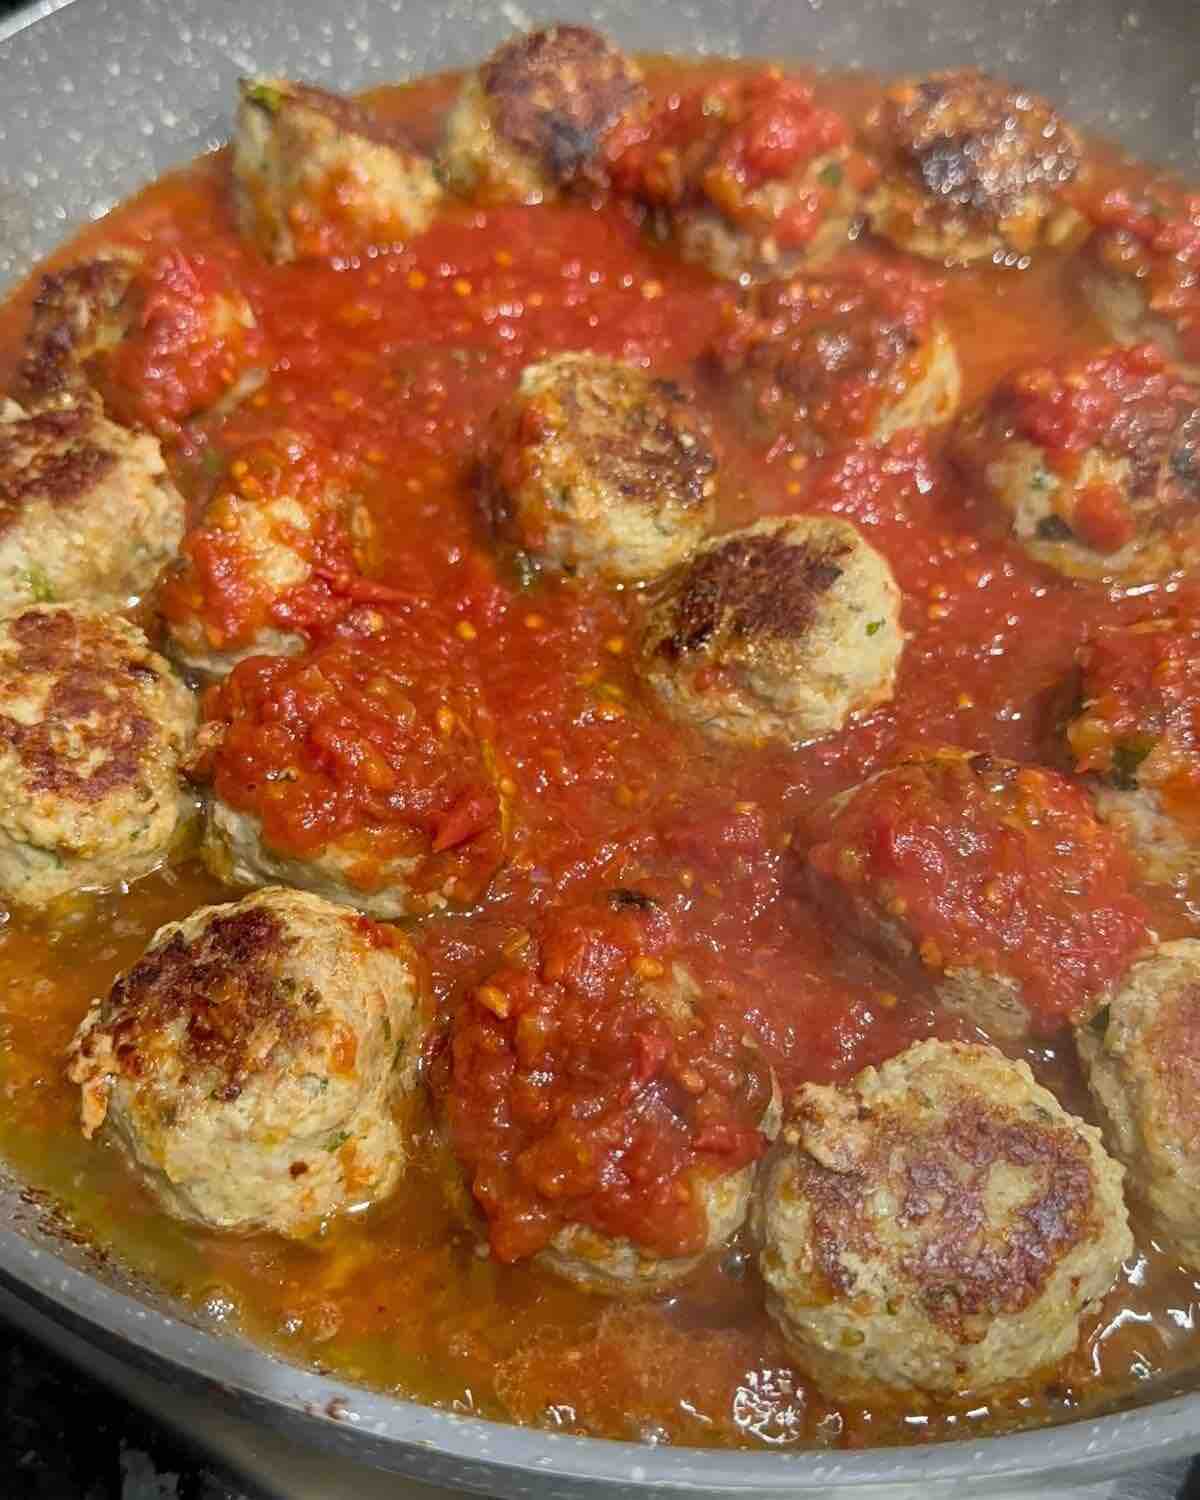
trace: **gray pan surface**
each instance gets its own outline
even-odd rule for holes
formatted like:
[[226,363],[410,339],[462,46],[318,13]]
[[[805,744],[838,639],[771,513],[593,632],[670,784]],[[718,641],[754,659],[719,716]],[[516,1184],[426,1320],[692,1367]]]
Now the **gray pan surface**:
[[[551,18],[590,21],[637,49],[799,56],[832,65],[915,71],[972,61],[1054,97],[1077,121],[1116,138],[1136,153],[1200,177],[1200,3],[1196,0],[680,0],[479,0],[124,0],[43,1],[0,25],[0,290],[22,277],[38,257],[162,170],[224,141],[234,78],[247,71],[292,73],[352,89],[476,60],[513,29]],[[1018,1435],[921,1449],[838,1454],[790,1452],[720,1453],[585,1440],[508,1427],[380,1396],[298,1369],[202,1325],[195,1313],[141,1284],[56,1230],[53,1215],[0,1170],[0,1281],[9,1289],[117,1356],[311,1442],[432,1482],[511,1496],[627,1495],[645,1486],[705,1497],[836,1494],[840,1500],[903,1500],[1048,1490],[1052,1483],[1085,1483],[1200,1447],[1200,1395],[1146,1388],[1144,1405],[1105,1417]]]

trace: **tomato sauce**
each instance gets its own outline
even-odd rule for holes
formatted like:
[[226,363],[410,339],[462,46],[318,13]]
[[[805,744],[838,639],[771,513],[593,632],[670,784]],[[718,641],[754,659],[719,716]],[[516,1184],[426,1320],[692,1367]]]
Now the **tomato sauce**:
[[[192,862],[44,922],[12,920],[0,930],[0,1146],[85,1234],[192,1300],[199,1322],[240,1329],[296,1359],[426,1401],[573,1432],[697,1444],[843,1446],[950,1438],[1098,1411],[1153,1379],[1173,1379],[1192,1357],[1198,1286],[1148,1239],[1056,1382],[962,1403],[836,1403],[819,1396],[790,1366],[740,1238],[664,1299],[609,1305],[531,1267],[526,1257],[571,1213],[614,1232],[636,1231],[673,1254],[696,1246],[696,1221],[664,1189],[704,1158],[754,1159],[765,1063],[782,1085],[841,1079],[925,1036],[975,1034],[936,1005],[931,979],[897,974],[832,931],[804,890],[800,827],[822,799],[858,783],[911,745],[947,743],[1026,763],[1066,764],[1060,701],[1080,647],[1100,630],[1197,604],[1194,587],[1174,582],[1124,593],[1056,578],[1005,539],[944,458],[941,438],[903,434],[877,450],[856,442],[818,457],[769,442],[701,381],[722,453],[721,527],[800,510],[846,517],[886,556],[904,593],[905,648],[894,703],[805,750],[726,750],[662,718],[631,670],[643,610],[639,595],[498,563],[479,524],[470,470],[489,416],[531,360],[585,348],[687,380],[728,325],[738,290],[669,255],[619,206],[449,207],[425,234],[389,251],[273,268],[237,238],[229,207],[227,157],[218,154],[155,184],[55,258],[126,244],[157,259],[163,295],[127,356],[193,513],[249,478],[271,482],[260,456],[295,450],[307,483],[359,497],[373,524],[366,564],[335,545],[313,592],[287,601],[284,623],[314,638],[307,657],[240,666],[207,702],[212,721],[238,718],[216,772],[222,793],[300,853],[336,831],[387,830],[446,862],[500,839],[505,863],[470,911],[436,910],[412,924],[448,1031],[432,1075],[451,1081],[453,1132],[493,1226],[493,1254],[478,1254],[439,1130],[427,1119],[411,1171],[392,1199],[304,1244],[208,1234],[159,1213],[111,1143],[84,1146],[62,1054],[84,1011],[163,923],[231,894]],[[989,266],[937,276],[939,310],[960,352],[968,402],[1016,367],[1077,356],[1104,342],[1068,258],[1047,256],[1019,273]],[[196,291],[186,267],[217,270],[253,312],[250,344],[218,376],[235,398],[206,419],[188,418],[213,388],[210,359],[189,368],[186,307]],[[644,1004],[637,961],[683,970],[714,1003],[700,1041],[682,1050]],[[429,800],[404,778],[409,751],[437,760],[441,698],[471,731],[453,783]],[[790,151],[815,149],[794,120],[768,113],[724,168],[749,184]],[[457,83],[439,78],[377,94],[376,105],[430,145]],[[1019,1051],[1070,1107],[1087,1110],[1069,1042],[1060,1034]],[[735,64],[655,65],[650,78],[660,101],[742,74]],[[861,123],[879,81],[813,79],[812,105]],[[544,1061],[577,1133],[542,1133],[525,1085]],[[1141,893],[1160,937],[1195,933],[1200,907],[1163,889]],[[15,369],[32,288],[0,310],[0,378]],[[1146,176],[1099,149],[1092,192],[1143,191]],[[629,1081],[648,1082],[662,1129],[642,1135],[621,1102]],[[234,585],[217,612],[230,641],[259,618]],[[193,533],[207,589],[224,588],[216,542]],[[617,1001],[597,1026],[587,987],[598,972]],[[619,890],[652,897],[654,919],[605,904]],[[579,1179],[564,1176],[569,1148],[586,1148]],[[245,365],[267,378],[236,391]],[[703,1111],[687,1081],[708,1079]]]

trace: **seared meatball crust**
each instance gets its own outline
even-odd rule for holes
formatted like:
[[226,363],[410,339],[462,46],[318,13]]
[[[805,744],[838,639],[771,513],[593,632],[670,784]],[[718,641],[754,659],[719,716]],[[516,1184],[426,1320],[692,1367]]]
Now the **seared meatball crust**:
[[587,26],[557,25],[517,35],[497,49],[467,81],[447,121],[439,159],[441,178],[455,193],[487,202],[545,203],[565,192],[604,190],[608,184],[607,146],[619,126],[634,121],[645,108],[646,96],[640,68],[608,39]]
[[1140,345],[1017,372],[1001,383],[985,403],[963,417],[952,439],[952,456],[963,474],[1005,517],[1015,538],[1034,559],[1069,577],[1136,583],[1153,581],[1192,565],[1200,553],[1200,387],[1183,379],[1154,346]]
[[644,679],[668,713],[720,740],[742,743],[801,742],[836,732],[851,718],[890,700],[904,639],[900,624],[900,594],[886,561],[851,524],[831,517],[770,518],[709,541],[665,581],[649,615],[637,662]]
[[889,89],[871,127],[882,161],[882,179],[867,205],[871,230],[911,254],[947,264],[1024,257],[1043,247],[1062,243],[1078,233],[1081,218],[1062,199],[1062,190],[1079,176],[1084,152],[1080,140],[1046,101],[971,69],[945,71],[902,82]]
[[395,1186],[410,1152],[403,1117],[417,1085],[428,1008],[417,960],[405,938],[309,894],[270,888],[232,905],[208,907],[158,930],[140,961],[118,978],[107,998],[94,1003],[70,1047],[69,1078],[80,1086],[83,1132],[90,1137],[105,1125],[136,1164],[147,1187],[169,1213],[215,1229],[307,1235],[333,1214],[381,1199]]
[[493,535],[502,545],[548,565],[613,583],[634,583],[659,574],[685,558],[707,533],[715,514],[717,460],[707,423],[688,392],[673,381],[652,378],[634,366],[587,353],[570,353],[524,368],[515,394],[494,416],[479,473],[480,498]]
[[815,456],[859,439],[883,442],[904,428],[932,428],[948,422],[957,410],[961,387],[959,363],[949,332],[932,308],[932,289],[903,272],[873,262],[852,274],[801,277],[751,288],[706,356],[721,388],[763,442]]
[[92,362],[117,347],[133,326],[136,315],[134,288],[139,261],[130,253],[106,253],[43,277],[34,304],[13,394],[31,405],[69,405],[89,391]]
[[0,408],[0,613],[15,610],[35,602],[79,601],[103,608],[119,608],[148,591],[178,547],[184,528],[184,501],[167,474],[158,441],[147,434],[130,432],[104,418],[90,401],[28,415],[10,401]]
[[1193,1270],[1200,1270],[1200,941],[1183,940],[1164,944],[1132,967],[1107,1008],[1077,1034],[1078,1050],[1110,1150],[1125,1164],[1131,1194],[1147,1209],[1152,1234]]
[[770,1311],[799,1367],[832,1397],[888,1389],[937,1393],[980,1392],[1047,1371],[1076,1347],[1084,1320],[1095,1311],[1134,1248],[1122,1196],[1122,1170],[1102,1149],[1099,1130],[1068,1114],[1022,1062],[1013,1062],[987,1046],[923,1042],[841,1086],[803,1085],[788,1103],[783,1131],[760,1171],[752,1219]]
[[278,263],[356,253],[374,245],[408,240],[428,227],[443,197],[431,161],[416,149],[404,131],[351,100],[309,85],[276,78],[242,79],[233,150],[234,205],[240,229],[267,258]]
[[197,719],[195,700],[139,630],[118,616],[100,614],[78,606],[34,605],[0,621],[0,898],[35,909],[80,889],[99,889],[134,880],[165,861],[196,812],[181,770]]
[[1087,793],[1056,772],[950,747],[921,749],[826,804],[806,829],[811,842],[806,855],[812,893],[838,925],[888,958],[918,958],[946,1008],[964,1013],[992,1037],[1009,1038],[1051,1033],[1095,1013],[1138,952],[1152,940],[1146,910],[1133,891],[1131,862],[1119,839],[1098,820]]

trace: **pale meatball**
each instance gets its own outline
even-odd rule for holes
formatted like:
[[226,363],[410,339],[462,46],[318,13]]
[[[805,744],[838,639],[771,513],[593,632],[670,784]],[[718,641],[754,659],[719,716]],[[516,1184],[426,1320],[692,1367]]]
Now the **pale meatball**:
[[612,583],[637,582],[663,572],[686,557],[708,532],[715,514],[717,462],[707,424],[686,392],[674,382],[652,378],[633,366],[591,354],[565,354],[525,368],[515,393],[495,416],[480,472],[481,499],[496,540],[536,561]]
[[269,259],[281,263],[353,253],[374,245],[407,240],[428,227],[443,197],[430,159],[417,151],[403,130],[353,101],[318,88],[281,79],[243,79],[233,149],[234,198],[239,227]]
[[1038,561],[1070,577],[1138,583],[1156,580],[1195,562],[1200,549],[1200,388],[1181,379],[1155,347],[1143,345],[1017,372],[1002,382],[984,404],[963,417],[954,435],[951,453],[962,473],[996,507],[1014,538]]
[[1028,1069],[985,1046],[924,1042],[841,1086],[803,1085],[790,1101],[781,1135],[760,1172],[752,1219],[769,1309],[801,1371],[838,1399],[883,1388],[934,1393],[978,1392],[1047,1371],[1076,1347],[1084,1320],[1096,1310],[1134,1247],[1122,1197],[1122,1168],[1104,1153],[1098,1130],[1067,1113]]
[[120,608],[148,590],[179,545],[184,529],[184,501],[168,476],[158,441],[147,434],[131,432],[105,419],[90,401],[28,415],[11,401],[0,408],[0,613],[16,610],[31,602],[85,601],[99,607]]
[[752,288],[709,351],[707,362],[731,401],[760,440],[815,456],[861,438],[882,443],[904,428],[930,428],[948,422],[957,409],[961,387],[960,367],[949,332],[931,308],[931,290],[888,267],[871,263],[861,275],[809,276]]
[[1051,1033],[1095,1013],[1141,949],[1153,940],[1145,907],[1133,892],[1131,863],[1119,839],[1097,819],[1088,794],[1058,773],[952,747],[924,748],[830,801],[809,820],[806,858],[812,892],[837,927],[892,959],[917,959],[947,1008],[964,1013],[993,1038]]
[[620,123],[635,118],[645,106],[645,91],[639,66],[605,37],[585,26],[557,25],[520,35],[503,44],[467,81],[447,120],[439,161],[443,179],[455,192],[487,201],[545,202],[565,191],[603,189],[607,184],[606,144]]
[[850,523],[827,517],[787,517],[764,520],[708,542],[669,578],[651,611],[640,649],[638,668],[669,714],[719,739],[736,742],[807,741],[838,731],[852,718],[890,700],[904,639],[900,624],[900,593],[886,561]]
[[1200,941],[1184,940],[1162,944],[1152,955],[1133,966],[1105,1011],[1077,1033],[1078,1049],[1110,1150],[1126,1165],[1131,1195],[1146,1207],[1154,1236],[1194,1271],[1200,1266]]
[[69,893],[132,881],[164,862],[197,810],[180,771],[198,717],[192,696],[139,631],[122,618],[75,607],[36,605],[0,621],[0,897],[24,907],[42,907]]
[[230,905],[208,907],[158,930],[142,958],[116,981],[107,998],[94,1003],[70,1047],[69,1078],[82,1089],[82,1129],[89,1138],[105,1125],[139,1168],[145,1184],[168,1212],[214,1229],[306,1235],[335,1213],[363,1207],[388,1195],[404,1171],[412,1143],[404,1120],[418,1086],[427,1007],[416,956],[406,939],[309,894],[270,888]]
[[871,230],[911,254],[950,264],[986,259],[1019,260],[1040,248],[1072,242],[1083,228],[1080,215],[1063,201],[1062,192],[1080,173],[1083,145],[1046,101],[968,68],[905,81],[889,89],[871,126],[882,161],[882,179],[867,205]]

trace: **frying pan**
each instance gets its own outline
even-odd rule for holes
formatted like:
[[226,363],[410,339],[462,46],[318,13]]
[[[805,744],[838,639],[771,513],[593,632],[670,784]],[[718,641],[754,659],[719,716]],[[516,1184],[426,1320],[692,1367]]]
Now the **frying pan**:
[[[0,23],[0,288],[12,282],[77,226],[97,217],[164,168],[219,145],[226,135],[235,77],[247,71],[291,73],[352,89],[478,60],[514,28],[556,18],[600,25],[628,48],[806,57],[826,64],[897,71],[975,62],[1055,98],[1077,122],[1108,134],[1137,154],[1200,176],[1200,4],[1195,0],[595,0],[425,0],[170,0],[42,0],[15,19]],[[854,1453],[714,1452],[588,1440],[499,1425],[370,1393],[292,1366],[202,1324],[199,1315],[66,1237],[45,1204],[0,1170],[0,1283],[108,1352],[310,1441],[429,1482],[536,1500],[630,1494],[646,1486],[699,1498],[834,1494],[841,1500],[1047,1492],[1053,1484],[1089,1483],[1200,1447],[1200,1393],[1148,1383],[1139,1403],[1094,1420],[979,1441]]]

